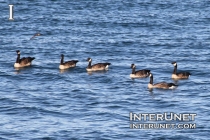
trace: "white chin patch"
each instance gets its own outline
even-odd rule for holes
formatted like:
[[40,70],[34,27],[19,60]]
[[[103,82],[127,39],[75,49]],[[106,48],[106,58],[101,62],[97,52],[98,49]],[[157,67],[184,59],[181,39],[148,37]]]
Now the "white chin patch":
[[20,54],[20,52],[17,53]]

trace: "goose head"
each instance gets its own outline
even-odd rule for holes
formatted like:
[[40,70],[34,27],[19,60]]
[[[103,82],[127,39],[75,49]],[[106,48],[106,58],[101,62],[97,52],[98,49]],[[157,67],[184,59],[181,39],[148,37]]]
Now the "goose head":
[[91,58],[87,58],[87,60],[85,61],[91,62],[93,60]]
[[135,68],[136,67],[135,64],[131,64],[131,68]]
[[173,64],[175,66],[177,66],[177,63],[175,62],[170,63]]
[[18,53],[16,54],[20,54],[20,51],[19,50],[15,51]]

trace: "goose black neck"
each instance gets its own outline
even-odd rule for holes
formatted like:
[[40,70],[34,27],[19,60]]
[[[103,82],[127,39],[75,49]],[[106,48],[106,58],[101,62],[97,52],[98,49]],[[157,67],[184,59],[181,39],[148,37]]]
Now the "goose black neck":
[[177,66],[178,65],[174,66],[174,69],[173,74],[176,74],[177,70]]
[[148,83],[153,84],[153,76],[150,77],[150,82]]
[[60,65],[61,64],[62,65],[64,61],[64,57],[61,57]]
[[135,74],[135,68],[133,66],[132,70],[132,74]]
[[17,56],[16,63],[20,63],[20,54],[17,54]]
[[88,68],[91,68],[91,60],[88,65]]

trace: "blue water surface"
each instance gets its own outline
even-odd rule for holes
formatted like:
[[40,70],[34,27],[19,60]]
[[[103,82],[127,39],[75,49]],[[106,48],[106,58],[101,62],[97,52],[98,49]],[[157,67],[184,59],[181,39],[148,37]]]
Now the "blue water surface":
[[[1,15],[0,20],[0,88],[0,139],[18,140],[29,139],[47,139],[51,140],[58,139],[129,139],[148,139],[152,140],[173,139],[191,139],[204,140],[209,139],[210,93],[209,88],[210,66],[210,27],[209,0],[189,0],[185,1],[177,0],[170,1],[166,0],[78,0],[59,1],[55,0],[18,1],[12,0],[8,1],[0,0]],[[173,112],[178,114],[183,113],[196,113],[195,121],[185,123],[196,123],[196,129],[130,129],[129,112],[140,113],[156,113]],[[178,84],[178,88],[174,90],[161,90],[155,89],[151,91],[146,87],[150,78],[134,79],[129,78],[131,71],[130,66],[134,62],[137,69],[150,69],[154,76],[154,82],[168,81]],[[21,50],[21,57],[31,56],[36,58],[31,67],[15,70],[14,65],[16,58],[16,50]],[[92,63],[107,62],[112,64],[107,72],[99,72],[87,73],[85,69],[89,63],[85,60],[89,57],[93,59]],[[176,81],[171,79],[173,68],[172,61],[178,61],[178,71],[187,71],[193,74],[189,79]],[[78,59],[77,67],[63,71],[59,71],[60,54],[65,54],[65,60]],[[14,4],[14,21],[9,21],[9,4]],[[38,32],[43,35],[30,39],[33,35]],[[141,120],[139,123],[148,123]]]

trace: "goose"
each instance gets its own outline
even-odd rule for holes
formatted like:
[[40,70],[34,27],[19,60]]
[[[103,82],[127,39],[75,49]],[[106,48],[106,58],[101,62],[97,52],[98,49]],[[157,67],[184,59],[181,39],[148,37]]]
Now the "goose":
[[79,61],[77,60],[73,60],[65,62],[64,61],[64,56],[65,55],[61,54],[61,59],[59,67],[61,69],[67,69],[71,67],[75,67],[77,62]]
[[17,56],[16,63],[15,62],[14,67],[18,68],[28,66],[30,66],[32,62],[35,58],[36,57],[25,57],[27,58],[24,57],[20,59],[20,51],[19,50],[15,51],[17,52]]
[[30,39],[30,40],[37,36],[38,36],[42,35],[39,33],[37,33],[33,35]]
[[160,82],[160,83],[153,84],[153,74],[151,73],[149,74],[150,80],[150,81],[148,85],[149,90],[150,89],[155,88],[170,89],[174,89],[179,85],[176,85],[173,83]]
[[174,66],[174,70],[172,76],[173,79],[186,79],[190,77],[191,73],[187,72],[183,72],[177,73],[177,62],[172,62],[171,64],[175,65]]
[[131,64],[132,72],[130,75],[131,78],[144,78],[149,76],[150,70],[145,69],[141,70],[135,71],[135,66],[136,68],[135,64]]
[[91,66],[92,59],[91,58],[87,58],[87,60],[89,63],[87,68],[86,69],[88,72],[95,71],[108,70],[108,66],[112,64],[110,63],[98,63]]

